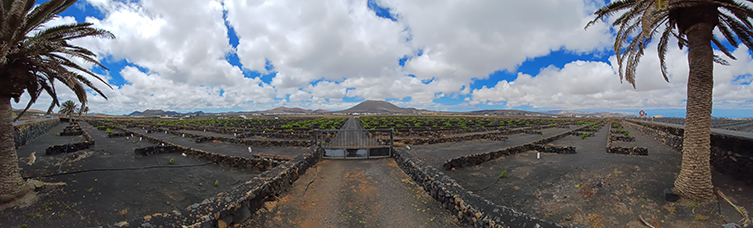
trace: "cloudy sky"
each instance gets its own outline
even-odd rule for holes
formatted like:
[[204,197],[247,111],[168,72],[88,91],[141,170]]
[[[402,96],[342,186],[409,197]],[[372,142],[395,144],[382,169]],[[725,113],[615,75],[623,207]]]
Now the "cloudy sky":
[[[343,110],[365,100],[384,100],[400,106],[452,111],[489,109],[609,111],[635,113],[642,109],[653,115],[684,116],[687,75],[686,51],[673,46],[667,54],[670,83],[665,82],[660,73],[655,43],[650,46],[639,66],[635,89],[627,82],[621,83],[616,71],[616,61],[611,46],[615,31],[606,23],[599,23],[584,31],[584,25],[593,18],[592,14],[605,1],[571,0],[502,1],[498,0],[461,1],[457,0],[269,0],[145,0],[135,1],[81,0],[49,25],[91,21],[97,27],[111,31],[118,38],[113,40],[89,38],[74,41],[79,45],[94,51],[109,71],[85,64],[106,79],[114,89],[98,84],[109,99],[89,93],[91,112],[122,114],[149,109],[174,110],[184,112],[202,110],[206,112],[266,110],[281,106],[311,109]],[[742,45],[734,53],[738,59],[729,66],[715,65],[714,116],[753,116],[753,59],[749,50]],[[47,97],[39,100],[33,108],[45,111],[51,99]],[[70,91],[58,89],[61,100],[76,99]],[[26,97],[14,108],[24,108]]]

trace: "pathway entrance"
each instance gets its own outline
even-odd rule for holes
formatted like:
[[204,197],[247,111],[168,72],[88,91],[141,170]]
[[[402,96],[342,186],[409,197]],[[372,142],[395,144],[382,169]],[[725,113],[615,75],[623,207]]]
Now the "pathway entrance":
[[389,157],[391,154],[393,143],[393,133],[391,129],[383,129],[365,130],[358,119],[351,118],[338,130],[317,130],[317,145],[324,149],[323,158],[330,159],[378,158]]
[[294,183],[289,191],[273,201],[269,201],[250,219],[243,223],[240,227],[404,227],[466,227],[455,221],[455,217],[430,196],[398,167],[393,159],[363,159],[361,160],[321,160]]
[[326,150],[325,158],[340,158],[340,160],[327,159],[319,161],[315,166],[310,168],[293,184],[289,191],[272,201],[268,201],[252,218],[243,223],[240,227],[461,227],[455,218],[399,168],[393,159],[377,159],[345,160],[341,159],[390,157],[392,137],[391,130],[364,130],[358,119],[350,118],[340,130],[319,131],[317,135],[317,144]]

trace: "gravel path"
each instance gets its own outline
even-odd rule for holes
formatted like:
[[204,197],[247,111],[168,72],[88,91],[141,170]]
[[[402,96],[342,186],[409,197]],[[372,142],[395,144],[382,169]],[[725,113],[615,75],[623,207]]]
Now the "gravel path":
[[[290,191],[273,201],[269,201],[251,218],[241,227],[460,227],[452,215],[430,196],[398,167],[393,159],[362,160],[322,160],[312,167],[293,184]],[[363,129],[357,119],[349,119],[343,126],[337,136],[339,142],[363,141],[366,135],[355,130]]]
[[[454,220],[452,215],[400,170],[392,159],[379,159],[375,160],[322,160],[316,166],[311,168],[293,184],[291,190],[274,201],[270,201],[241,227],[463,227]],[[312,180],[314,179],[303,196],[305,186]]]

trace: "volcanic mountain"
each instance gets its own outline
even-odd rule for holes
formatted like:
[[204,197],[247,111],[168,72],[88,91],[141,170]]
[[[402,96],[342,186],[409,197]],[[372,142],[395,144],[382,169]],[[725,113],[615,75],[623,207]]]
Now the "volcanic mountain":
[[478,110],[480,111],[476,111],[466,112],[466,114],[471,115],[491,115],[510,116],[548,116],[548,114],[535,112],[516,110]]
[[135,111],[128,115],[142,115],[146,116],[151,115],[160,115],[158,116],[167,115],[173,115],[180,114],[180,113],[173,111],[167,111],[167,112],[160,109],[156,110],[152,110],[148,109],[142,112],[136,111]]
[[308,110],[300,108],[291,108],[283,107],[279,107],[277,108],[265,111],[262,112],[265,113],[288,113],[292,114],[297,113],[309,113],[313,112],[312,110]]
[[355,106],[345,110],[339,111],[337,113],[416,113],[419,111],[414,108],[401,108],[393,104],[387,102],[381,101],[367,100],[362,102]]

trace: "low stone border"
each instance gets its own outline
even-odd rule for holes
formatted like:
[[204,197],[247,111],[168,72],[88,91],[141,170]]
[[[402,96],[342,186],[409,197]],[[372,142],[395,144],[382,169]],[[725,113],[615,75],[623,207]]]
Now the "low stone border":
[[443,163],[442,168],[446,170],[450,170],[453,168],[458,168],[478,165],[487,161],[489,161],[503,156],[507,156],[515,154],[526,151],[533,150],[533,144],[527,144],[505,148],[503,149],[490,152],[474,154],[459,157],[451,159],[449,159]]
[[304,141],[298,140],[249,140],[243,138],[229,137],[213,137],[196,134],[181,132],[174,130],[170,130],[158,129],[154,132],[161,132],[165,131],[169,134],[178,135],[192,138],[194,142],[199,143],[205,142],[218,141],[238,144],[242,144],[250,146],[269,146],[276,147],[285,146],[306,147],[310,147],[314,144],[313,140],[308,140]]
[[74,131],[71,130],[60,133],[61,136],[65,136],[80,135],[85,138],[83,142],[79,142],[67,144],[55,145],[48,147],[45,152],[46,155],[51,155],[55,154],[75,152],[81,150],[87,149],[96,143],[91,136],[87,132],[83,130],[77,122],[71,122],[71,126],[67,126],[66,129],[78,129]]
[[169,153],[173,153],[177,152],[176,147],[166,146],[151,146],[147,147],[139,148],[134,149],[134,153],[137,155],[145,156],[157,154]]
[[532,144],[532,149],[538,151],[538,152],[547,153],[568,154],[576,154],[576,147],[570,147],[566,146],[562,147],[557,146],[547,145],[534,144],[533,146]]
[[[496,132],[487,133],[483,134],[477,134],[462,136],[447,137],[431,138],[414,138],[396,139],[393,141],[410,145],[425,145],[441,143],[467,141],[481,139],[487,140],[498,141],[503,141],[508,139],[507,135],[524,133],[525,134],[543,134],[541,129],[556,127],[557,126],[543,126],[541,127],[527,127],[505,130],[500,130]],[[569,125],[567,128],[569,129]]]
[[322,151],[313,151],[295,157],[291,160],[262,173],[245,183],[226,192],[219,193],[214,197],[208,198],[201,202],[191,205],[180,211],[176,210],[169,213],[159,213],[117,223],[109,227],[184,227],[201,228],[218,227],[223,228],[242,223],[250,218],[253,213],[262,207],[265,201],[288,190],[292,184],[312,166],[317,163]]
[[573,132],[569,135],[580,137],[583,135],[586,135],[586,137],[594,137],[596,135],[595,132],[587,131],[581,131],[579,132]]
[[644,147],[630,147],[614,146],[610,146],[612,147],[608,147],[607,152],[610,153],[620,154],[633,155],[640,155],[647,156],[648,154],[648,149]]
[[126,137],[132,135],[129,133],[124,132],[120,132],[118,133],[109,133],[107,136],[107,138],[113,138]]
[[615,141],[633,142],[635,141],[635,137],[633,136],[615,135],[610,135],[610,140]]
[[74,136],[81,135],[83,132],[82,128],[80,126],[77,122],[70,122],[70,124],[64,128],[62,132],[58,134],[60,135],[58,136]]
[[562,225],[542,220],[534,216],[519,212],[513,209],[498,205],[472,192],[465,189],[454,180],[444,174],[435,168],[428,165],[419,159],[399,148],[392,154],[399,167],[419,185],[431,196],[441,204],[461,221],[469,224],[474,227],[491,227],[495,228],[510,227],[535,228],[551,228],[567,227]]
[[478,134],[471,135],[437,138],[415,138],[399,139],[395,139],[394,142],[398,143],[402,143],[410,145],[424,145],[441,143],[465,141],[482,139],[486,140],[499,141],[505,141],[508,137],[502,133],[498,132],[492,132],[494,133]]
[[[162,140],[158,139],[124,128],[113,126],[108,127],[119,130],[134,135],[134,137],[141,137],[146,140],[162,147],[172,147],[174,152],[184,153],[188,156],[194,157],[212,162],[216,164],[221,164],[228,165],[232,167],[249,168],[253,168],[263,172],[268,170],[288,160],[267,158],[256,156],[253,158],[248,158],[232,156],[208,152],[201,150],[188,147],[185,147]],[[106,123],[98,123],[101,124],[106,125]]]
[[[722,134],[712,132],[711,137],[711,156],[710,160],[712,167],[721,173],[730,176],[739,181],[743,181],[749,184],[753,184],[753,179],[749,177],[753,176],[753,150],[749,149],[753,147],[753,139],[736,136],[732,135]],[[634,127],[638,130],[645,133],[655,139],[676,149],[681,152],[682,148],[684,129],[682,128],[663,125],[647,122],[642,122],[629,120],[624,122]]]
[[[614,141],[620,141],[631,142],[635,141],[635,136],[626,136],[622,135],[627,131],[619,131],[612,128],[612,123],[610,122],[608,123],[609,127],[607,131],[611,133],[607,139],[606,153],[622,154],[627,155],[637,155],[648,156],[648,148],[642,147],[630,147],[614,146],[612,145]],[[625,125],[625,121],[620,121],[620,125]],[[621,134],[619,135],[611,135],[614,133]]]
[[640,122],[638,123],[631,121],[624,121],[623,123],[630,126],[643,133],[651,137],[656,140],[661,142],[680,151],[682,150],[683,138],[684,130],[680,129],[675,129],[671,127],[663,125],[644,123]]
[[[534,150],[537,148],[544,149],[544,146],[549,143],[560,139],[572,134],[573,133],[592,126],[593,124],[578,128],[547,138],[517,146],[510,147],[499,150],[488,152],[463,156],[455,158],[449,159],[443,163],[442,168],[449,170],[453,168],[458,168],[477,165],[503,156],[507,156],[525,151]],[[549,149],[552,151],[562,152],[566,154],[570,153],[570,149],[563,147],[558,149]],[[575,153],[575,148],[572,146],[572,153]],[[594,124],[600,124],[599,122]]]
[[48,119],[50,120],[38,121],[31,121],[17,125],[13,125],[14,137],[14,143],[16,150],[21,146],[25,145],[29,142],[38,137],[46,133],[51,129],[55,127],[62,122],[58,119]]
[[90,148],[90,146],[94,144],[87,141],[84,142],[81,142],[68,144],[54,145],[49,147],[45,150],[46,155],[50,155],[64,153],[69,153]]

